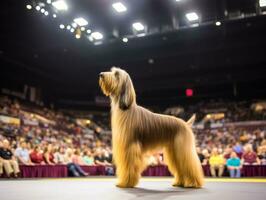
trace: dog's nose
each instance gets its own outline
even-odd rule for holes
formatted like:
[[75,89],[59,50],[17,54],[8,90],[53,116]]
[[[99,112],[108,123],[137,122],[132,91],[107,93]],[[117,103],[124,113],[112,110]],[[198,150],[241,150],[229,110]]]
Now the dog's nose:
[[102,78],[104,76],[102,71],[100,74],[99,72],[99,77]]

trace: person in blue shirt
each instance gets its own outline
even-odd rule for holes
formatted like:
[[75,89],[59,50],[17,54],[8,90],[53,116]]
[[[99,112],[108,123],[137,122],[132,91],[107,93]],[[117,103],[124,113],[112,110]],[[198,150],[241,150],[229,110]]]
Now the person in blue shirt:
[[234,152],[232,152],[229,159],[227,161],[227,169],[228,169],[230,173],[230,177],[233,178],[239,178],[241,175],[241,160],[238,158],[236,153]]

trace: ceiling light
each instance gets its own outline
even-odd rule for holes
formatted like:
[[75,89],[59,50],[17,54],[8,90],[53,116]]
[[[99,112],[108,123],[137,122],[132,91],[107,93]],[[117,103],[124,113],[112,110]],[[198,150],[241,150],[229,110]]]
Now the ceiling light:
[[89,34],[91,33],[91,30],[89,29],[88,28],[86,32]]
[[57,17],[56,14],[53,14],[53,18],[56,18]]
[[80,34],[77,34],[75,35],[76,39],[80,39],[81,35],[80,37]]
[[124,12],[128,9],[120,2],[116,2],[118,3],[113,3],[112,6],[117,12],[122,13],[120,12]]
[[46,11],[43,13],[47,16],[49,13],[50,12]]
[[260,7],[266,7],[266,0],[261,0],[259,1]]
[[32,10],[32,6],[30,5],[26,5],[26,8],[30,10],[31,8]]
[[71,32],[73,33],[75,30],[74,28],[71,28],[70,31]]
[[220,20],[219,22],[218,20],[215,24],[217,25],[215,26],[220,26],[221,24]]
[[133,23],[132,25],[135,30],[140,31],[144,30],[144,26],[139,22],[135,22],[137,23]]
[[122,41],[126,43],[128,42],[128,38],[123,38]]
[[77,24],[76,23],[72,23],[72,27],[76,28],[77,26]]
[[52,3],[53,7],[54,7],[58,10],[67,10],[68,8],[67,4],[62,0],[57,0],[59,1],[56,1]]
[[73,21],[80,26],[86,26],[88,23],[88,21],[81,17],[77,18],[76,17]]
[[198,15],[194,12],[190,12],[192,13],[188,13],[187,12],[186,17],[189,21],[195,21],[199,19]]
[[40,7],[40,6],[37,6],[35,7],[38,12],[41,8]]
[[99,40],[103,38],[103,35],[99,32],[94,32],[90,35],[96,40]]
[[81,27],[81,29],[80,27],[81,31],[85,31],[85,27]]
[[69,26],[68,24],[66,28],[68,29],[66,30],[68,30],[72,29],[71,28],[70,24]]
[[51,4],[52,1],[50,0],[45,1],[48,3],[46,4]]
[[43,7],[41,10],[41,13],[44,13],[45,11],[45,9]]
[[64,24],[60,24],[59,28],[60,26],[60,29],[64,29],[65,28]]

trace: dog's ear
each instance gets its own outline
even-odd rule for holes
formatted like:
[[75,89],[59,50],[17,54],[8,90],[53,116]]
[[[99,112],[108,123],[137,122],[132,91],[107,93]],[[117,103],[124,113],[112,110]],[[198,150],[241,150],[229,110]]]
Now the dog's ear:
[[132,84],[130,79],[127,77],[125,82],[123,84],[121,90],[121,92],[119,100],[119,108],[122,110],[126,110],[130,107],[133,102],[134,98],[134,92]]

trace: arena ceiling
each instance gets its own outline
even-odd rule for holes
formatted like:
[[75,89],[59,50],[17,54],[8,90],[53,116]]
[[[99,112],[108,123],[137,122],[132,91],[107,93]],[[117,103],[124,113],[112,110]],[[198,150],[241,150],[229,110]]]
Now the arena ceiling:
[[[98,85],[98,73],[107,70],[112,66],[118,66],[127,70],[131,75],[136,88],[139,101],[145,104],[154,105],[166,105],[175,104],[186,99],[184,90],[191,87],[194,91],[194,97],[189,99],[228,97],[236,95],[240,97],[265,97],[266,91],[266,55],[265,51],[266,41],[266,18],[263,0],[162,0],[120,0],[126,7],[126,12],[117,13],[111,5],[119,1],[105,0],[64,0],[69,8],[64,11],[57,10],[49,1],[9,0],[1,3],[0,11],[1,21],[0,43],[1,83],[2,87],[18,89],[27,84],[41,88],[46,101],[51,101],[61,105],[86,102],[92,105],[95,97],[101,94]],[[81,17],[85,18],[88,23],[82,32],[81,26],[73,27],[74,19]],[[131,25],[140,21],[144,29],[137,32]],[[104,38],[100,39],[92,38],[92,32],[100,32]],[[198,19],[191,21],[185,16],[189,13],[194,13]],[[36,11],[36,6],[41,7]]]

